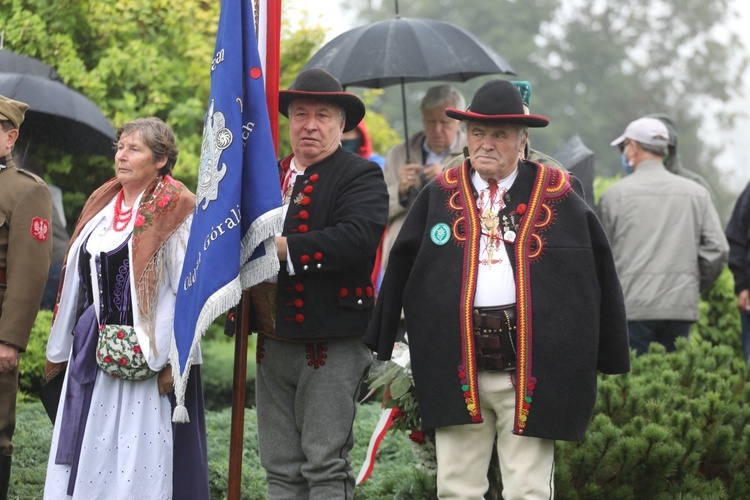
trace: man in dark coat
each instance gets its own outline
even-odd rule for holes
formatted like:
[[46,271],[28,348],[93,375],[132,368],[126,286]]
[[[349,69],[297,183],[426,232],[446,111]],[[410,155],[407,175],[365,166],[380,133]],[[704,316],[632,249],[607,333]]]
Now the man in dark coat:
[[256,391],[260,458],[267,475],[269,499],[352,499],[355,480],[349,453],[353,445],[353,426],[360,383],[373,358],[362,338],[373,310],[374,292],[371,275],[375,254],[387,221],[388,195],[380,166],[340,147],[341,133],[353,129],[365,114],[365,106],[356,95],[343,92],[339,81],[321,69],[309,69],[299,75],[289,90],[280,92],[279,112],[288,117],[293,154],[281,161],[281,181],[285,207],[285,220],[282,234],[276,240],[281,265],[275,298],[275,329],[258,336]]
[[730,219],[726,229],[726,235],[729,245],[728,266],[734,277],[735,291],[737,298],[737,306],[740,312],[742,331],[741,343],[744,357],[746,361],[750,362],[750,224],[750,182],[745,188],[736,202]]
[[461,166],[446,170],[419,195],[392,250],[376,309],[364,341],[384,360],[390,359],[402,306],[405,314],[415,388],[424,429],[435,428],[438,470],[438,494],[440,498],[481,499],[488,488],[486,472],[496,439],[505,498],[553,498],[554,440],[582,440],[592,415],[596,394],[597,371],[620,374],[629,371],[629,349],[623,297],[609,244],[598,220],[584,200],[572,190],[573,179],[566,172],[521,159],[529,127],[543,127],[549,123],[545,117],[524,114],[521,96],[517,88],[505,80],[493,80],[480,87],[467,111],[448,109],[446,115],[468,121],[469,158]]

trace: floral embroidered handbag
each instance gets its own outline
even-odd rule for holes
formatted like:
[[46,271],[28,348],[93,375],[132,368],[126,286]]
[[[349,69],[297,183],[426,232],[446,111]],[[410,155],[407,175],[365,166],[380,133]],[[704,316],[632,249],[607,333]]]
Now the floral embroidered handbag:
[[120,325],[101,325],[99,333],[99,337],[96,354],[96,360],[99,367],[108,374],[116,378],[132,381],[140,381],[148,379],[159,373],[151,370],[141,350],[135,330],[132,326]]

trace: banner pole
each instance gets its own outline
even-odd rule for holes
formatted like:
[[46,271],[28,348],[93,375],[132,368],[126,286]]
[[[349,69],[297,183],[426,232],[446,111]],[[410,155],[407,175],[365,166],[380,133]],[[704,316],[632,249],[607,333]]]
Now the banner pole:
[[244,419],[246,384],[248,337],[250,333],[250,290],[244,289],[238,309],[240,313],[236,321],[234,364],[231,425],[227,499],[232,500],[239,500],[241,496],[242,462],[242,457],[244,445]]
[[[247,364],[248,337],[251,333],[250,290],[244,289],[237,309],[240,313],[237,318],[235,334],[235,345],[229,463],[227,496],[227,500],[240,500],[242,492],[242,458],[244,447],[244,422]],[[265,74],[266,102],[268,109],[270,128],[275,150],[278,157],[278,94],[280,75],[279,65],[280,59],[281,0],[267,0],[265,4],[266,16],[260,15],[261,23],[265,17],[266,29],[266,49]]]

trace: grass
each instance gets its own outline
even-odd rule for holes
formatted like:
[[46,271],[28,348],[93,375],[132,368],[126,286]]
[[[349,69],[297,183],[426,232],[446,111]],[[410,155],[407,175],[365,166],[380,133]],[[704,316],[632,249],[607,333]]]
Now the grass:
[[[43,498],[43,491],[49,447],[52,435],[52,426],[41,404],[37,401],[25,399],[19,402],[16,432],[14,436],[14,458],[9,499],[29,500]],[[376,466],[370,479],[356,489],[357,500],[390,499],[427,499],[434,495],[434,479],[416,470],[408,439],[404,433],[390,433],[382,443]],[[226,498],[231,420],[231,409],[206,412],[209,461],[209,476],[212,500]],[[259,463],[256,414],[254,409],[245,409],[243,465],[242,472],[242,499],[265,499],[265,474]],[[353,466],[356,474],[359,470],[365,457],[370,436],[376,425],[381,412],[379,404],[365,404],[360,406],[355,425],[355,446],[352,452]]]

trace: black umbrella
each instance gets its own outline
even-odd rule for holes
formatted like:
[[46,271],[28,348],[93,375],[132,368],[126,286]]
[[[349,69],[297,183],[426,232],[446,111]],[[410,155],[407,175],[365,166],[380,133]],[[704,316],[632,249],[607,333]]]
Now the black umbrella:
[[4,50],[0,49],[0,73],[16,73],[37,76],[51,80],[62,81],[56,70],[50,66],[36,59]]
[[407,142],[405,83],[424,81],[464,81],[478,76],[492,74],[515,74],[510,64],[469,31],[449,23],[430,19],[396,17],[392,19],[355,28],[338,36],[326,44],[309,60],[304,69],[315,67],[324,69],[336,77],[345,86],[381,88],[396,84],[401,84],[405,134]]
[[0,95],[30,104],[22,126],[22,137],[31,141],[41,143],[71,153],[84,153],[111,156],[113,151],[112,143],[115,139],[115,131],[96,104],[82,94],[69,88],[61,82],[56,71],[38,60],[0,50]]

